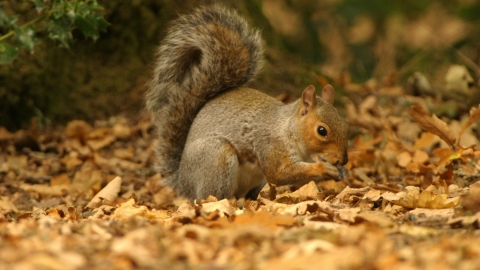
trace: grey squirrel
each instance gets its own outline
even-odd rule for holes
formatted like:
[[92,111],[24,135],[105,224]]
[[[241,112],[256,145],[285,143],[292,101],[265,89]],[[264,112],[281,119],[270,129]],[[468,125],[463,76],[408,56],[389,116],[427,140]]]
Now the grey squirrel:
[[218,6],[199,8],[191,14],[180,16],[173,24],[158,50],[153,78],[146,96],[146,106],[152,113],[152,121],[156,126],[159,138],[157,151],[159,172],[166,183],[191,200],[206,198],[210,195],[220,198],[244,197],[255,198],[266,182],[276,185],[304,184],[312,180],[344,179],[346,170],[341,166],[348,162],[347,151],[349,126],[332,105],[334,98],[334,89],[329,85],[324,87],[321,98],[316,96],[314,87],[310,85],[302,92],[302,97],[293,103],[285,105],[276,99],[256,90],[244,87],[259,71],[263,53],[259,31],[251,30],[245,21],[237,13]]

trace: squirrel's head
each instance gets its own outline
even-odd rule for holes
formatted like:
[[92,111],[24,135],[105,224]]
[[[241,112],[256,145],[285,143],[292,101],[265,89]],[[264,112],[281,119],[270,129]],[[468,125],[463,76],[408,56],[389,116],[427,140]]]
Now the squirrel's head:
[[331,85],[327,85],[323,88],[321,98],[316,96],[315,90],[314,86],[310,85],[303,91],[297,116],[299,123],[299,135],[304,144],[304,151],[308,158],[316,162],[323,161],[336,165],[345,165],[348,161],[347,153],[349,126],[345,120],[341,117],[333,106],[334,98],[334,89]]

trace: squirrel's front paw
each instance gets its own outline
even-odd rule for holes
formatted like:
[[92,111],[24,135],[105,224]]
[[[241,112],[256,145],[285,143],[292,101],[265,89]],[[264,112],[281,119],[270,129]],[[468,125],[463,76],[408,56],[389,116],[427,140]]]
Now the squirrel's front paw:
[[345,167],[341,166],[336,166],[326,162],[321,163],[322,164],[324,173],[325,175],[330,177],[335,180],[338,181],[345,179],[348,175],[348,171]]
[[339,173],[339,179],[334,179],[338,181],[341,180],[342,180],[348,177],[349,176],[349,172],[348,169],[347,169],[343,166],[338,165],[337,168],[337,169]]

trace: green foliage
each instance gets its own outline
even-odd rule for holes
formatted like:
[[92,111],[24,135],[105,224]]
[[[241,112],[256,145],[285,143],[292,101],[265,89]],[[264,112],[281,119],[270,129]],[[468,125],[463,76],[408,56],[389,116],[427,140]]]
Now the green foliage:
[[35,9],[37,13],[33,19],[28,17],[28,13],[23,13],[24,17],[20,16],[14,12],[7,12],[5,3],[0,3],[0,33],[5,32],[0,37],[0,64],[5,64],[13,62],[17,58],[18,52],[18,48],[24,48],[32,52],[37,44],[37,32],[45,31],[48,37],[55,41],[56,44],[64,47],[69,48],[73,41],[72,31],[79,29],[85,37],[95,40],[99,37],[99,31],[105,30],[108,25],[108,23],[99,12],[104,8],[94,0],[55,0],[51,1],[35,0],[31,0],[29,5],[25,10]]

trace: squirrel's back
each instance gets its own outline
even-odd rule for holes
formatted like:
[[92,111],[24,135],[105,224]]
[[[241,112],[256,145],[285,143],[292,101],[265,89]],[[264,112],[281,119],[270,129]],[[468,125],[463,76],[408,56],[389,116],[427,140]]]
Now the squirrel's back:
[[224,91],[244,85],[255,76],[259,69],[262,56],[262,47],[259,33],[250,29],[244,19],[233,12],[220,7],[199,8],[191,14],[182,16],[175,21],[162,43],[157,53],[154,76],[147,93],[146,100],[147,109],[153,112],[153,121],[157,128],[159,139],[157,151],[159,170],[163,177],[168,177],[178,170],[186,139],[192,123],[199,110],[210,100]]

